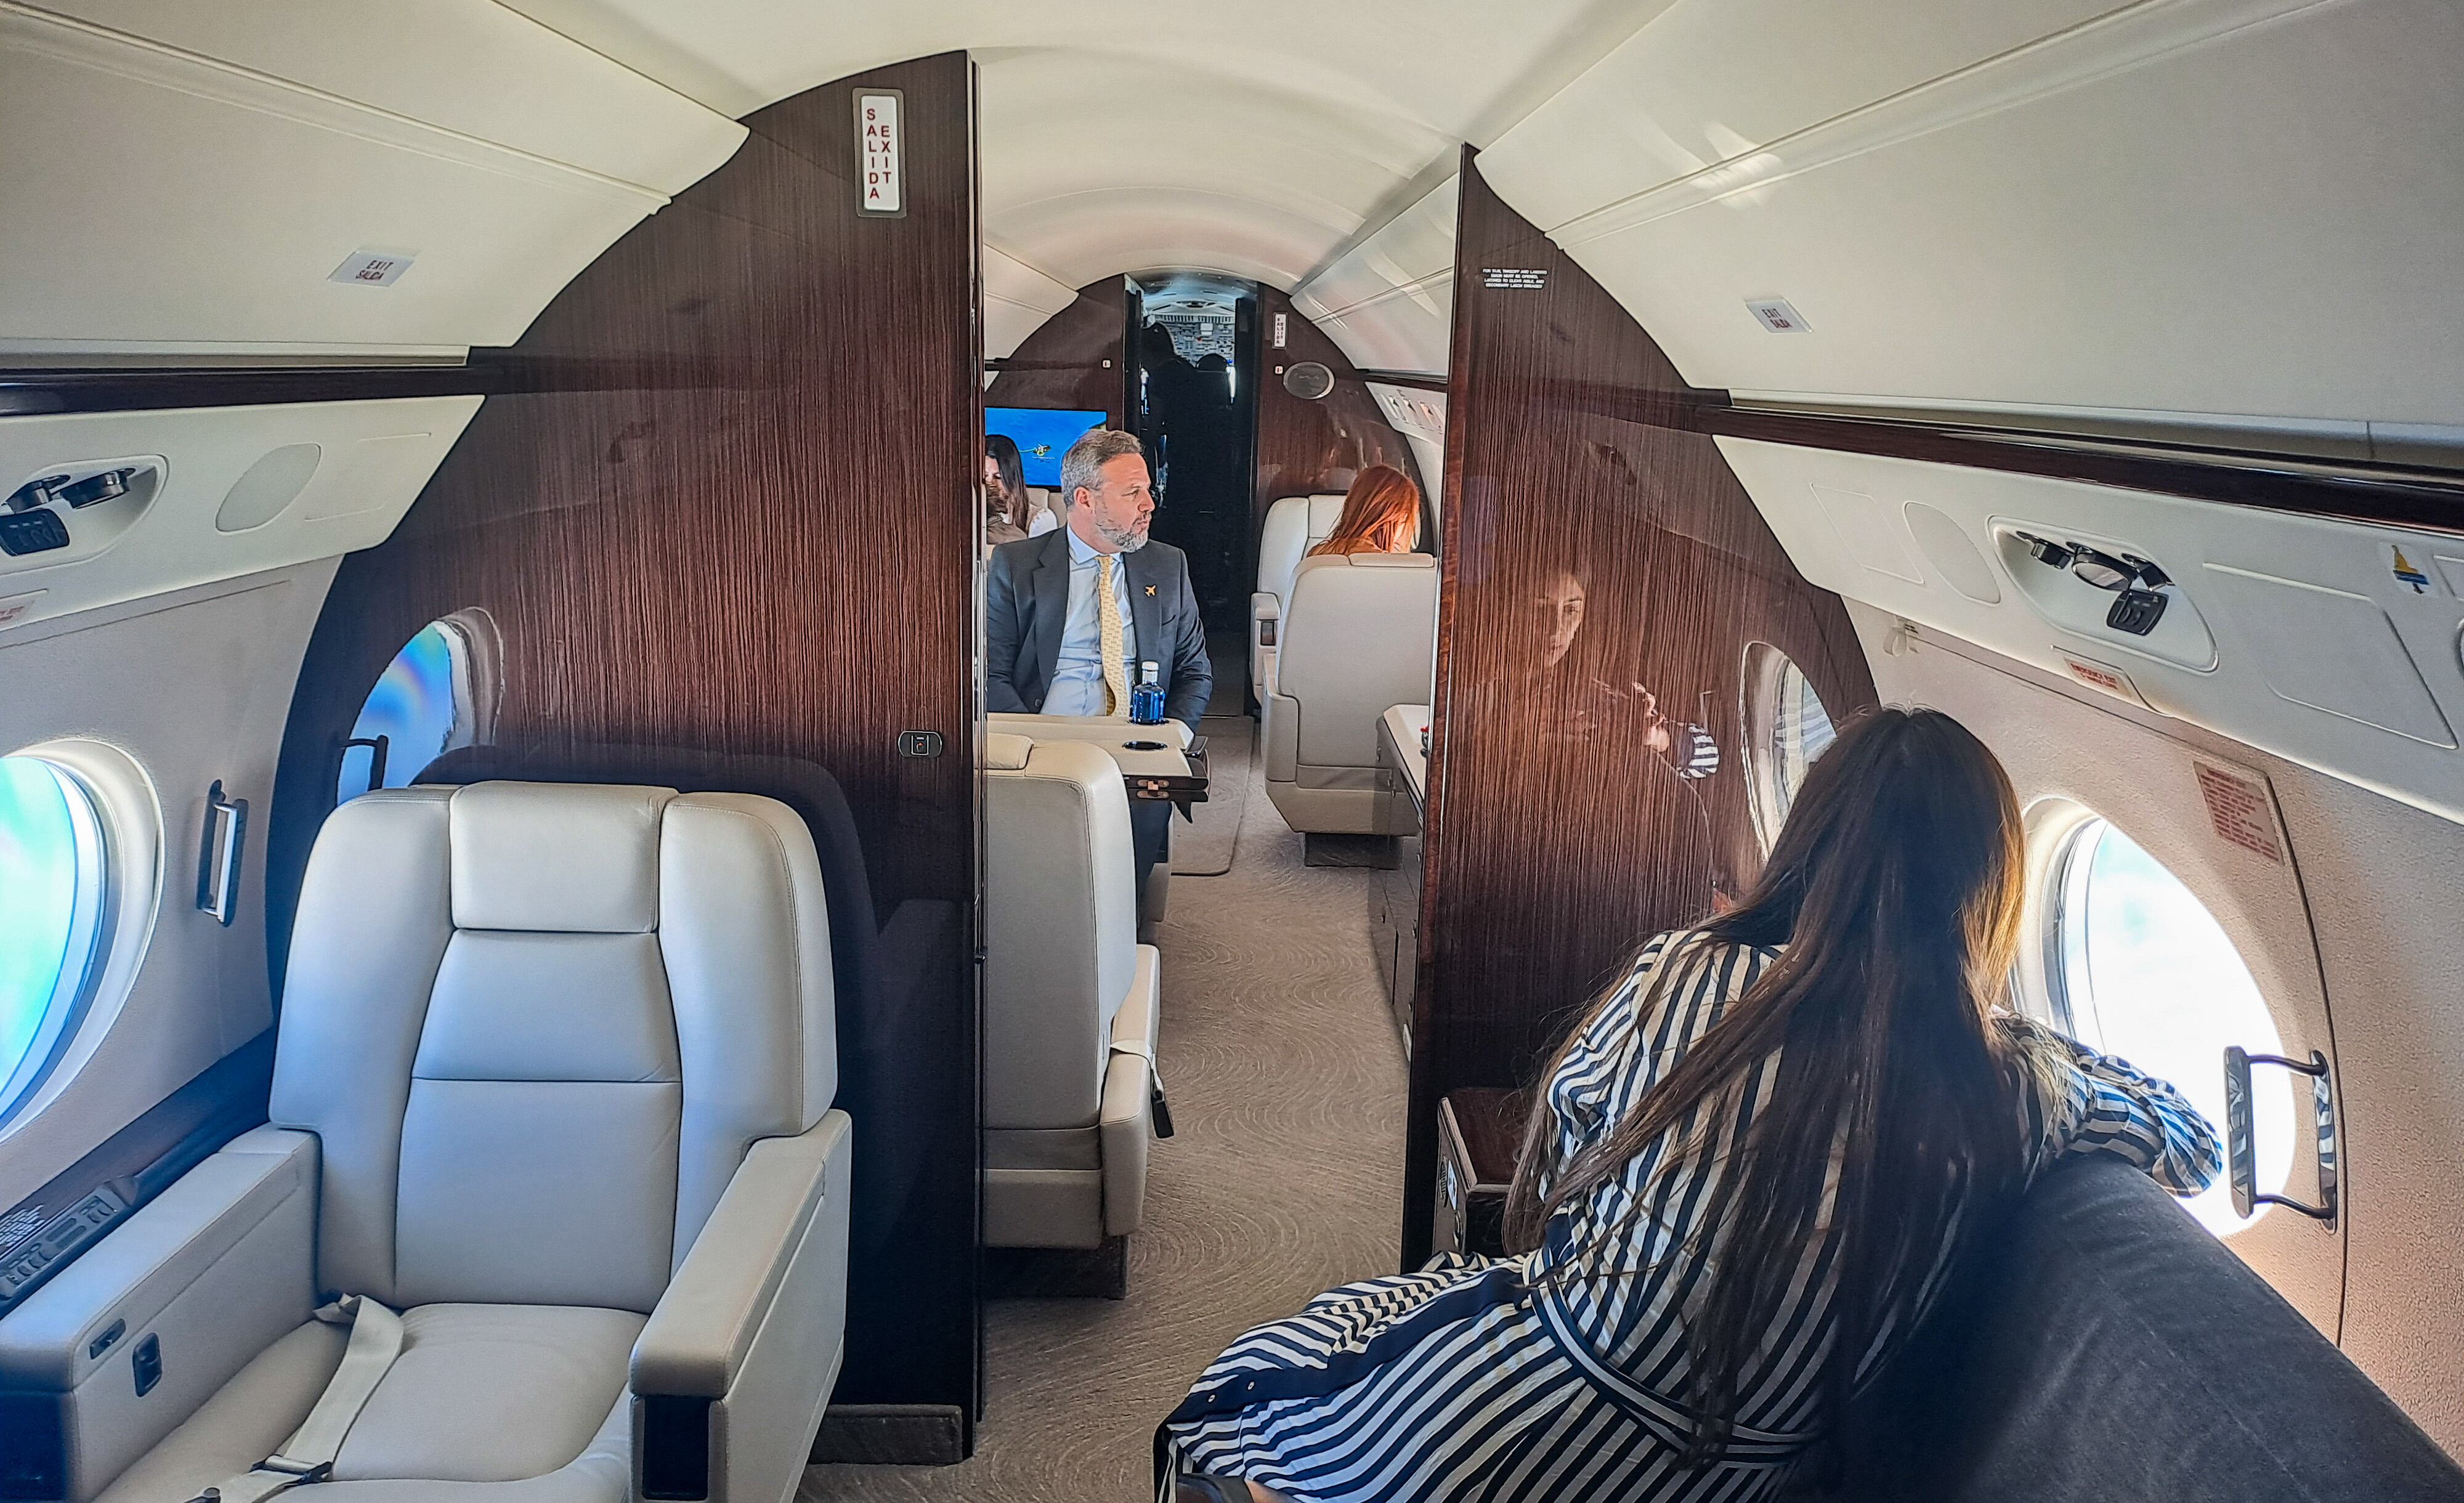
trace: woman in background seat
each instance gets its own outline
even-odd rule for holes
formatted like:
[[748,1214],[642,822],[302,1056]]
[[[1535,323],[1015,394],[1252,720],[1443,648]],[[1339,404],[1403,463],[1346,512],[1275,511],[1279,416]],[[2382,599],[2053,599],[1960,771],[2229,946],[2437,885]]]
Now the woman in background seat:
[[1022,455],[1014,440],[1001,433],[986,434],[983,454],[983,479],[987,515],[985,535],[988,548],[1029,537],[1025,524],[1032,500],[1023,479]]
[[1587,1011],[1543,1077],[1508,1205],[1508,1245],[1529,1249],[1499,1261],[1441,1256],[1419,1273],[1368,1280],[1323,1294],[1299,1315],[1252,1330],[1217,1359],[1158,1434],[1158,1459],[1294,1500],[1548,1500],[1551,1503],[1727,1503],[1772,1497],[1794,1471],[1832,1472],[1848,1399],[1898,1351],[1996,1210],[2064,1156],[2114,1154],[2179,1195],[2203,1189],[2219,1169],[2215,1133],[2172,1088],[2026,1020],[2008,1006],[2024,879],[2022,823],[2010,782],[1988,749],[1946,715],[1885,709],[1854,723],[1814,766],[1760,877],[1733,911],[1647,942],[1627,975]]
[[1327,540],[1309,551],[1308,558],[1370,553],[1410,553],[1417,546],[1422,512],[1421,495],[1417,484],[1396,468],[1373,464],[1360,471],[1349,488],[1337,524]]

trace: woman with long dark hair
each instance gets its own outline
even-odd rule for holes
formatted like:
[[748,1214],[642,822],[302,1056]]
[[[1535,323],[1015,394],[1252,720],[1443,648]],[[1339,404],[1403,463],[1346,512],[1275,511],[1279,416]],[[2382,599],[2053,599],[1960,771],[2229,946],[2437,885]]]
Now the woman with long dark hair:
[[1508,1244],[1528,1250],[1500,1261],[1442,1257],[1424,1271],[1334,1290],[1298,1316],[1251,1331],[1221,1357],[1163,1428],[1158,1450],[1186,1472],[1228,1476],[1295,1501],[1523,1499],[1569,1503],[1765,1499],[1811,1450],[1832,1457],[1851,1395],[1899,1349],[1994,1212],[2063,1156],[2115,1154],[2183,1196],[2203,1189],[2219,1168],[2215,1133],[2172,1088],[2025,1020],[2006,1006],[2025,883],[2021,819],[2008,778],[1987,749],[1948,716],[1885,709],[1852,724],[1814,766],[1758,880],[1732,912],[1647,942],[1629,972],[1581,1018],[1542,1078],[1508,1208]]
[[983,453],[983,481],[987,513],[986,527],[987,546],[993,546],[1028,538],[1027,523],[1032,498],[1024,482],[1022,454],[1015,441],[1002,433],[987,433]]

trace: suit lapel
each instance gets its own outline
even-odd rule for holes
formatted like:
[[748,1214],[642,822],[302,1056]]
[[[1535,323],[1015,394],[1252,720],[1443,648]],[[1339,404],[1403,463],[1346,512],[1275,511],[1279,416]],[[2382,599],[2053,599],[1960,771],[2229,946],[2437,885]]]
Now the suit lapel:
[[[1164,650],[1165,638],[1161,628],[1160,562],[1150,546],[1122,556],[1138,658],[1156,662],[1167,685],[1172,655]],[[1129,673],[1133,683],[1136,681],[1137,672],[1133,667]]]
[[1034,660],[1043,688],[1047,692],[1054,677],[1067,610],[1071,556],[1066,528],[1047,534],[1032,582],[1035,609],[1032,644]]

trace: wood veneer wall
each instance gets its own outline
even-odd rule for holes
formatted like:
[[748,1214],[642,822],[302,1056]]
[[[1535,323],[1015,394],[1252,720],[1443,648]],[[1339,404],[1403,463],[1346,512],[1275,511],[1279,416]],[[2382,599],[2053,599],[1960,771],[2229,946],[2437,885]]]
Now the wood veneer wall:
[[[974,573],[980,531],[973,66],[955,52],[841,79],[759,111],[738,154],[612,247],[550,304],[512,355],[598,370],[593,387],[492,395],[392,540],[343,564],[301,672],[276,794],[277,885],[294,895],[313,830],[334,800],[333,748],[391,655],[429,620],[469,606],[487,610],[503,636],[498,739],[660,745],[809,759],[846,785],[882,915],[908,898],[972,907],[978,888]],[[874,1104],[855,1128],[858,1247],[840,1402],[977,1405],[977,1028],[970,920],[944,927],[950,954],[895,1054],[842,1032],[842,1092]],[[903,217],[858,216],[852,94],[858,84],[905,90],[907,211]],[[923,1167],[901,1196],[885,1196],[868,1165],[892,1133]],[[898,731],[938,731],[947,750],[933,761],[899,757]]]
[[[1487,188],[1467,150],[1463,171],[1441,524],[1444,547],[1406,1158],[1403,1255],[1408,1266],[1426,1254],[1432,1223],[1438,1102],[1455,1088],[1528,1086],[1580,1007],[1650,934],[1698,919],[1760,864],[1740,749],[1745,654],[1752,642],[1774,645],[1799,665],[1835,717],[1873,705],[1876,691],[1841,604],[1799,576],[1708,435],[1683,431],[1683,382],[1649,336],[1583,271]],[[1703,724],[1720,750],[1719,770],[1695,781],[1645,745],[1654,707],[1672,721]],[[1570,640],[1555,608],[1573,583],[1584,612]],[[1623,416],[1605,415],[1599,392],[1616,391]]]
[[[1330,337],[1293,306],[1287,293],[1262,287],[1258,295],[1256,474],[1251,532],[1254,539],[1272,501],[1286,497],[1345,491],[1359,470],[1373,464],[1392,465],[1421,485],[1421,476],[1409,442],[1391,425],[1354,365]],[[1283,387],[1283,372],[1293,364],[1310,361],[1326,364],[1335,376],[1334,390],[1315,402],[1293,396]],[[1272,345],[1276,315],[1286,315],[1287,343],[1282,349]]]
[[1105,410],[1109,428],[1125,427],[1126,356],[1124,344],[1129,320],[1128,289],[1123,277],[1103,277],[1079,289],[1074,302],[1039,325],[1001,365],[984,392],[985,405],[1068,410]]
[[[1376,463],[1392,464],[1419,482],[1419,471],[1408,441],[1389,423],[1359,373],[1336,344],[1275,288],[1258,289],[1259,350],[1254,360],[1257,402],[1252,535],[1274,499],[1287,496],[1344,490],[1360,468]],[[1120,279],[1108,276],[1080,289],[1075,302],[1036,329],[1004,363],[985,391],[986,405],[1106,410],[1113,427],[1123,426],[1126,308]],[[1304,360],[1326,363],[1336,376],[1336,389],[1321,401],[1293,397],[1281,386],[1283,368]],[[1287,346],[1272,347],[1273,318],[1287,316]]]

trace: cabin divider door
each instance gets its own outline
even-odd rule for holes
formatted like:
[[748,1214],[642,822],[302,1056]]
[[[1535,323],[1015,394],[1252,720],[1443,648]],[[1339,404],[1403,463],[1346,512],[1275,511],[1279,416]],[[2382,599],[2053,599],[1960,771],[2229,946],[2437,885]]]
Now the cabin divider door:
[[1441,521],[1441,579],[1407,1122],[1401,1262],[1416,1267],[1431,1247],[1441,1101],[1462,1088],[1525,1088],[1587,1005],[1653,934],[1701,921],[1751,880],[1762,863],[1749,788],[1763,764],[1746,722],[1747,676],[1760,651],[1784,654],[1835,718],[1874,704],[1872,679],[1841,602],[1799,574],[1711,438],[1677,426],[1686,383],[1647,332],[1576,262],[1491,191],[1467,154],[1461,180]]

